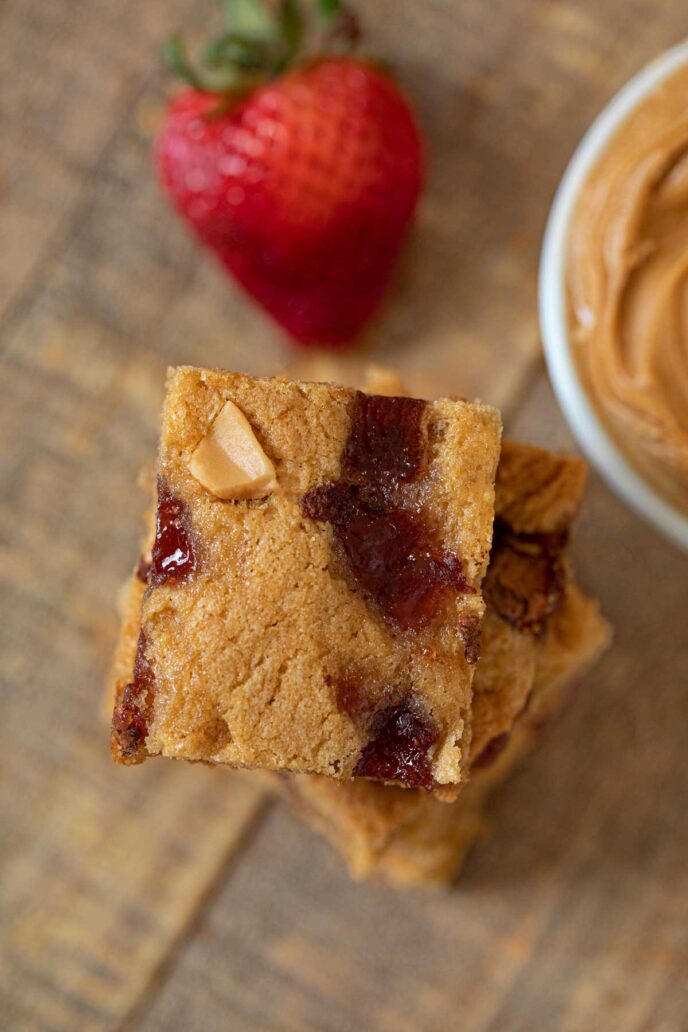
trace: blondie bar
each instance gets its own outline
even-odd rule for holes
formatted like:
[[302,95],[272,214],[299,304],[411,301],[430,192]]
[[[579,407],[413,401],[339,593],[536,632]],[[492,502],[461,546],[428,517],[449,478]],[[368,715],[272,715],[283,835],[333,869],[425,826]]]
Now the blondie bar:
[[159,452],[156,529],[142,592],[141,625],[133,675],[118,666],[112,740],[115,759],[128,764],[156,754],[242,766],[376,780],[426,788],[456,785],[463,777],[468,758],[472,682],[484,605],[479,591],[491,546],[494,503],[494,477],[500,446],[500,419],[495,410],[480,404],[373,396],[331,385],[251,378],[223,371],[182,368],[170,371]]

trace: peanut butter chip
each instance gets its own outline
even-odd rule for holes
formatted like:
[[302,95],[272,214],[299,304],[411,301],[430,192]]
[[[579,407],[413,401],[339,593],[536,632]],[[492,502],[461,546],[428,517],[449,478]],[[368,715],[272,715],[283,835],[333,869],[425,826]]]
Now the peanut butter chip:
[[227,401],[214,421],[207,434],[197,446],[189,462],[190,472],[206,489],[220,499],[245,499],[263,496],[274,491],[277,486],[274,467],[259,443],[246,417],[232,401]]

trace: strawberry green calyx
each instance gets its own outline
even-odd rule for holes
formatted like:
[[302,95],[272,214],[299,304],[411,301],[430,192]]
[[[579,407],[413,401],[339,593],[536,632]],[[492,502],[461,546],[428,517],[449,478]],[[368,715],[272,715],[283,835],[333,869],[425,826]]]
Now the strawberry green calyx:
[[339,0],[285,0],[223,0],[225,31],[206,46],[197,65],[188,60],[180,35],[173,36],[164,43],[164,56],[171,69],[190,85],[204,92],[243,97],[265,82],[279,76],[295,64],[322,55],[350,52],[360,40],[359,24],[354,14]]

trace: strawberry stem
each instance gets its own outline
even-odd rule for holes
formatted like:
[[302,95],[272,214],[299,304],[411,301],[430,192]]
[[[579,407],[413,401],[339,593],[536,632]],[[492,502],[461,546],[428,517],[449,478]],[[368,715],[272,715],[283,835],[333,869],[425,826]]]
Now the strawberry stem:
[[265,82],[281,74],[296,62],[317,56],[323,51],[350,49],[358,42],[360,33],[357,19],[340,0],[308,0],[305,11],[303,0],[224,0],[226,31],[206,46],[202,53],[199,68],[189,61],[181,38],[178,34],[165,41],[163,52],[166,62],[175,74],[199,90],[231,96],[243,95]]
[[204,88],[194,70],[188,61],[185,52],[183,41],[179,35],[175,34],[164,41],[163,48],[163,55],[170,69],[182,79],[198,89]]
[[281,72],[292,62],[298,53],[303,39],[304,31],[304,21],[297,0],[283,0],[280,20],[281,24],[281,33],[284,44],[285,54],[278,63],[277,71]]
[[205,49],[201,59],[204,66],[211,69],[216,68],[221,68],[229,64],[235,63],[242,68],[259,70],[265,63],[265,44],[258,41],[239,36],[234,33],[222,36],[212,41]]
[[269,5],[261,0],[224,0],[225,21],[228,29],[234,34],[256,41],[268,41],[274,39],[277,31],[277,17],[273,5]]
[[341,10],[341,5],[340,0],[319,0],[319,8],[321,17],[327,20],[331,19],[339,14]]

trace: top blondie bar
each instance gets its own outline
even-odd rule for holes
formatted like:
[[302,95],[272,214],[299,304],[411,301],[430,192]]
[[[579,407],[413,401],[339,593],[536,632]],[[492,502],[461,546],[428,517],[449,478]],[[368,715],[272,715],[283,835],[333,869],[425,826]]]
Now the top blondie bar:
[[471,686],[484,606],[479,590],[490,553],[501,426],[497,411],[483,404],[374,396],[332,385],[254,378],[218,370],[180,368],[169,371],[159,454],[156,528],[141,615],[142,627],[133,677],[118,682],[113,727],[113,753],[118,762],[135,763],[155,754],[241,766],[375,780],[425,788],[459,784],[466,769],[470,739]]

